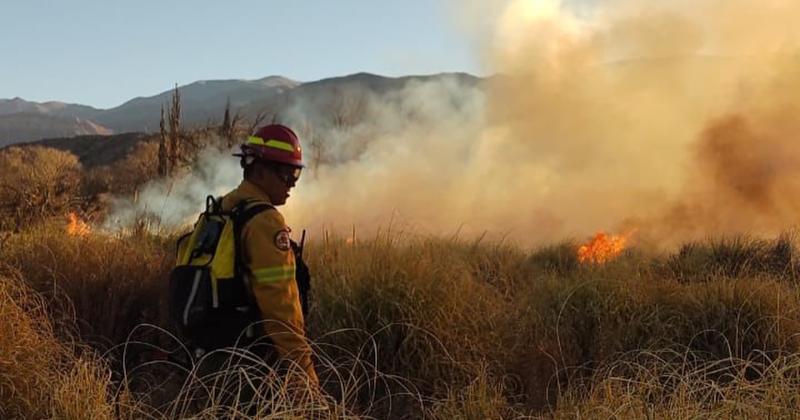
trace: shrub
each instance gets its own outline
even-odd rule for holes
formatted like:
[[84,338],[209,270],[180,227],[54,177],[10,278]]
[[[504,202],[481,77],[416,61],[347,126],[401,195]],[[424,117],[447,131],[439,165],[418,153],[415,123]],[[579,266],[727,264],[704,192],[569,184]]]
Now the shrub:
[[94,196],[105,193],[126,194],[133,194],[139,187],[157,176],[158,148],[158,142],[145,141],[137,144],[132,151],[119,160],[108,165],[95,167],[85,173],[83,189],[87,196]]
[[0,230],[11,228],[18,229],[34,221],[57,214],[63,214],[77,194],[80,188],[81,166],[76,156],[71,153],[50,148],[36,146],[32,147],[12,147],[0,150],[0,187]]

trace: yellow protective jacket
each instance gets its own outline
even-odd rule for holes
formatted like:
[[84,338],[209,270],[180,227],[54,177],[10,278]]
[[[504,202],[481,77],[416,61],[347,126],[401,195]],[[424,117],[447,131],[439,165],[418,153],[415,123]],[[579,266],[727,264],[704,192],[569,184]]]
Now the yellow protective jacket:
[[[295,363],[307,373],[310,380],[317,384],[318,380],[311,359],[311,350],[305,336],[304,321],[298,288],[295,278],[295,257],[288,243],[288,234],[290,230],[286,225],[282,215],[275,209],[269,209],[254,216],[243,228],[241,242],[246,272],[256,301],[261,314],[264,331],[274,344],[279,356]],[[253,200],[270,203],[269,197],[255,185],[245,180],[234,190],[223,197],[222,206],[226,211],[231,209],[242,200]]]

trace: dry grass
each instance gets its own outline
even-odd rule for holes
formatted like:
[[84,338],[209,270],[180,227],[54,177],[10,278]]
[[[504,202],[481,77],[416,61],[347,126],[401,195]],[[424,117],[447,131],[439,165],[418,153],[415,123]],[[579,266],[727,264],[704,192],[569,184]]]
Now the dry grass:
[[[116,417],[181,418],[343,418],[347,417],[473,419],[526,417],[648,418],[767,416],[784,417],[797,408],[800,333],[800,296],[796,287],[794,243],[789,237],[768,241],[743,237],[689,245],[671,255],[651,255],[633,250],[603,267],[578,264],[572,244],[567,243],[531,252],[509,245],[448,239],[380,236],[352,244],[341,238],[312,239],[307,251],[315,282],[309,326],[327,399],[303,390],[304,380],[286,382],[283,375],[246,353],[237,352],[227,369],[203,370],[209,359],[192,369],[152,359],[153,348],[178,349],[179,345],[165,332],[142,324],[164,327],[162,292],[172,258],[171,240],[139,233],[123,238],[65,236],[58,226],[40,227],[10,237],[0,251],[6,272],[20,276],[44,298],[4,294],[0,304],[20,305],[30,299],[48,302],[47,314],[39,303],[33,313],[60,326],[57,334],[40,322],[27,329],[50,338],[46,348],[61,348],[71,329],[106,358],[72,362],[56,387],[42,388],[13,372],[0,371],[0,378],[14,392],[1,394],[21,415],[36,407],[24,401],[44,401],[48,408],[74,400],[74,408],[109,406]],[[25,352],[33,345],[21,340],[14,357],[42,367],[64,358],[51,352]],[[10,317],[2,317],[0,329],[17,328]]]
[[4,263],[18,272],[28,284],[47,298],[54,319],[59,320],[64,314],[68,320],[77,319],[79,334],[82,339],[98,347],[108,347],[126,341],[133,327],[141,323],[162,324],[164,319],[165,279],[173,261],[170,248],[170,238],[161,238],[140,233],[135,236],[119,237],[95,234],[84,237],[68,236],[64,228],[65,221],[57,220],[50,224],[37,226],[21,234],[11,236],[0,251]]
[[114,406],[110,397],[110,372],[101,361],[88,352],[80,352],[78,348],[56,338],[43,301],[19,279],[0,276],[0,317],[2,328],[0,341],[0,418],[11,418],[108,419],[113,418]]
[[[797,355],[784,356],[773,359],[758,357],[754,360],[732,358],[711,362],[698,363],[688,354],[678,355],[674,354],[640,353],[636,362],[614,363],[597,372],[589,389],[571,392],[564,395],[558,408],[551,414],[557,418],[610,418],[617,419],[640,418],[710,418],[796,418],[800,409],[800,401],[797,391],[800,386],[800,360]],[[669,363],[676,356],[683,356],[684,363]]]

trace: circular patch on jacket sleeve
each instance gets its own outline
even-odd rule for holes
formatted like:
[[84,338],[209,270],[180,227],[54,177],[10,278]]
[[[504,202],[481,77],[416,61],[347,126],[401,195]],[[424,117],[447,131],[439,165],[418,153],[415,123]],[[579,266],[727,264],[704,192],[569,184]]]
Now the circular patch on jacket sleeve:
[[283,251],[287,251],[291,248],[290,241],[289,230],[284,229],[277,232],[274,239],[275,246],[279,249]]

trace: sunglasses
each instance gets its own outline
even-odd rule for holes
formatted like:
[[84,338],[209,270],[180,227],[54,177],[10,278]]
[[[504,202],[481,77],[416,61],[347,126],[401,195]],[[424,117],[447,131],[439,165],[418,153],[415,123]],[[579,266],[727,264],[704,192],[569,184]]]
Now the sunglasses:
[[299,179],[303,168],[291,166],[279,166],[275,167],[274,171],[283,182],[288,186],[294,185]]

